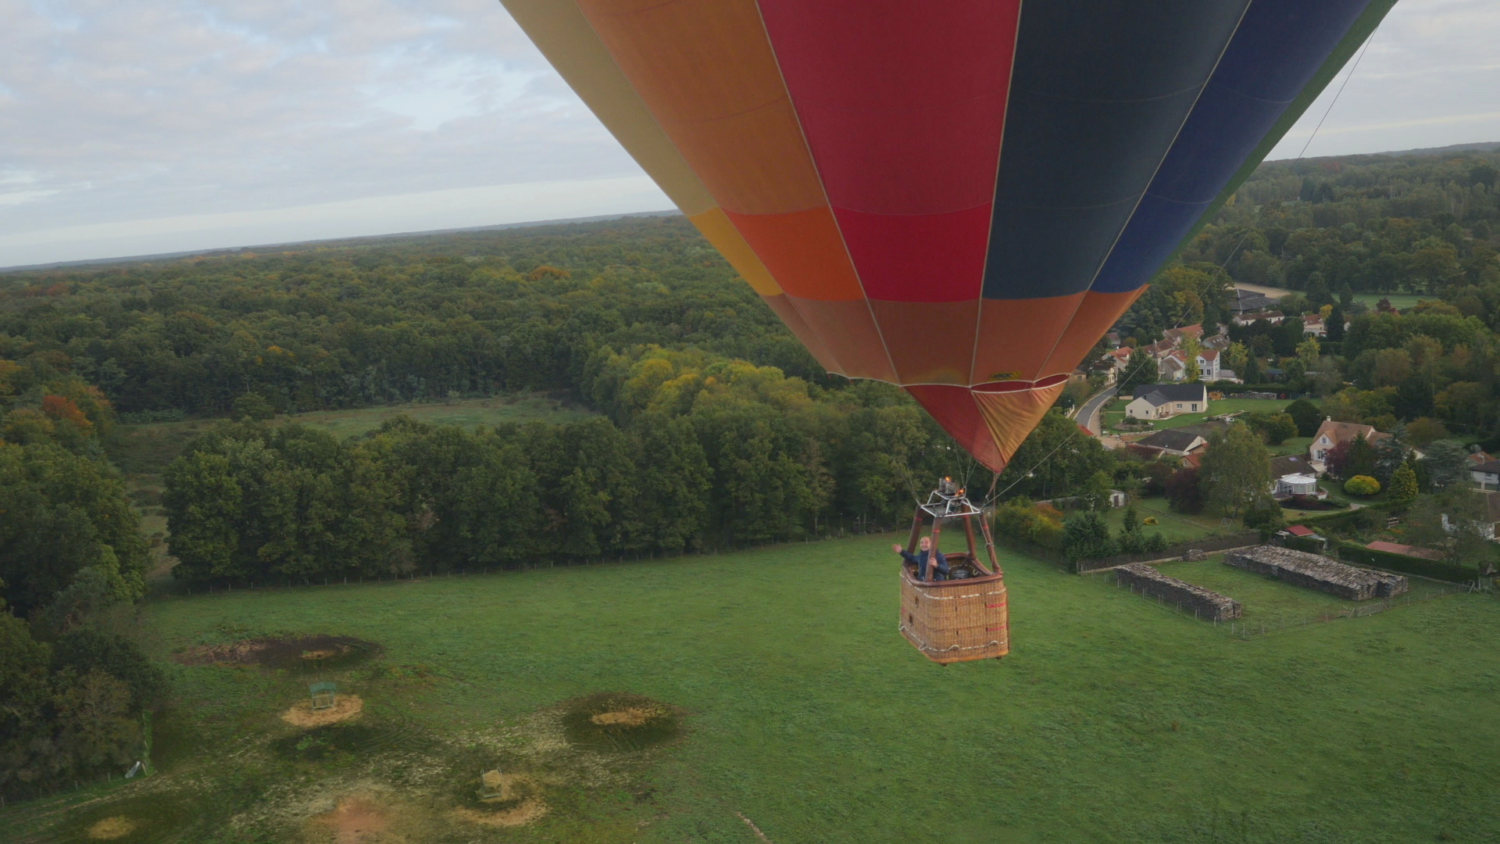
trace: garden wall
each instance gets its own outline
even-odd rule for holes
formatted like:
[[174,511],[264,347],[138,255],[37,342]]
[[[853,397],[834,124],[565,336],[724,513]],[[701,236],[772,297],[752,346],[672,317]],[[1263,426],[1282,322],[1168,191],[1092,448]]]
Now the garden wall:
[[1224,558],[1225,564],[1255,573],[1274,577],[1290,584],[1320,591],[1350,600],[1361,601],[1376,597],[1390,597],[1407,591],[1409,584],[1404,576],[1349,566],[1324,556],[1279,547],[1262,545],[1254,548],[1227,553]]
[[1195,615],[1217,621],[1240,618],[1242,610],[1241,604],[1225,596],[1166,575],[1145,563],[1136,563],[1115,568],[1116,582],[1146,595],[1177,604],[1181,608],[1193,611]]

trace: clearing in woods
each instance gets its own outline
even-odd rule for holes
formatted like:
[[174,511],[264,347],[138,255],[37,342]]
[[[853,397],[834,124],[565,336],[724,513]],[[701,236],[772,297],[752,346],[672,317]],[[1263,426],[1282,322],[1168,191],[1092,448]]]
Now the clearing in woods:
[[[158,719],[156,777],[5,809],[0,824],[16,842],[191,841],[200,844],[258,841],[745,842],[859,841],[1154,842],[1486,842],[1500,840],[1500,721],[1492,717],[1500,682],[1500,600],[1462,593],[1380,613],[1241,639],[1112,586],[1107,575],[1082,577],[1006,552],[1014,651],[1007,659],[939,668],[917,656],[895,631],[896,561],[885,536],[657,562],[158,600],[144,606],[156,657],[174,676],[174,708]],[[279,716],[308,693],[307,671],[201,657],[267,651],[216,647],[253,640],[290,641],[319,632],[380,645],[380,654],[321,672],[364,703],[358,718],[303,730]],[[1309,592],[1207,563],[1164,565],[1163,571],[1224,589],[1254,614],[1280,615],[1327,601]]]

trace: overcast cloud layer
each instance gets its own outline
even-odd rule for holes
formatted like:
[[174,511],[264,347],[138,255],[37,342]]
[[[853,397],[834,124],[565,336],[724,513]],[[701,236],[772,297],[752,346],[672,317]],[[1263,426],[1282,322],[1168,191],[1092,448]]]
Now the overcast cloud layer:
[[[565,86],[496,1],[482,0],[0,0],[0,266],[663,209],[671,206]],[[1402,0],[1383,25],[1306,155],[1317,156],[1500,140],[1500,4],[1492,0]],[[1272,156],[1296,158],[1327,108],[1342,74]]]

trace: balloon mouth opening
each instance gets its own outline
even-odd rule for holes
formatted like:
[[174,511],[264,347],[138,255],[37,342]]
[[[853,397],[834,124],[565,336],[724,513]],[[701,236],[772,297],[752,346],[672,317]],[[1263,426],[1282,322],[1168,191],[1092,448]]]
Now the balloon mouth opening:
[[1068,375],[1058,374],[1035,381],[1008,380],[987,382],[971,386],[969,389],[974,392],[989,393],[998,393],[1015,392],[1048,388],[1052,387],[1067,381]]

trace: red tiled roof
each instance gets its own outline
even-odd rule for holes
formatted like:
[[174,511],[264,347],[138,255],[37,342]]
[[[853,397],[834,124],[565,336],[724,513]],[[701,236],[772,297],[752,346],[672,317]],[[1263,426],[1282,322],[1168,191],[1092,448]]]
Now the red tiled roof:
[[1299,525],[1294,525],[1286,528],[1287,532],[1294,536],[1301,537],[1308,537],[1316,535],[1314,531],[1307,527]]

